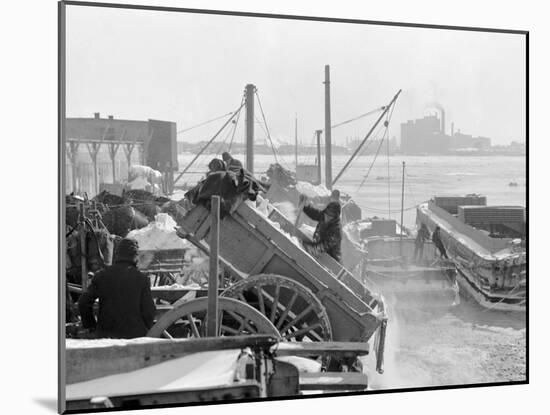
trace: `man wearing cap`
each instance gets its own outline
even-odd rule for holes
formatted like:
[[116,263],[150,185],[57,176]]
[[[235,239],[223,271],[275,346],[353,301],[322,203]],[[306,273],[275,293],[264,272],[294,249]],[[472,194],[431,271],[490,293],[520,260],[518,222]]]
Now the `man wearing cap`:
[[303,212],[313,220],[317,221],[318,223],[313,236],[313,241],[303,241],[304,248],[307,252],[316,257],[325,252],[335,259],[336,261],[341,262],[341,242],[342,238],[341,233],[341,225],[340,221],[341,207],[339,200],[340,196],[339,190],[333,190],[328,203],[324,210],[319,210],[311,206],[306,204],[308,198],[304,195],[300,195],[300,204],[303,205]]
[[238,175],[243,167],[242,162],[232,157],[230,153],[228,152],[223,152],[222,154],[222,158],[225,163],[227,167],[227,170],[233,172]]
[[[138,249],[138,244],[136,240],[127,238],[120,241],[115,253],[115,258],[112,265],[96,273],[90,285],[82,295],[78,302],[83,328],[95,333],[94,338],[130,338],[143,337],[152,326],[155,314],[155,306],[152,298],[149,279],[137,269]],[[93,313],[93,306],[97,297],[99,301],[99,310],[97,322]]]

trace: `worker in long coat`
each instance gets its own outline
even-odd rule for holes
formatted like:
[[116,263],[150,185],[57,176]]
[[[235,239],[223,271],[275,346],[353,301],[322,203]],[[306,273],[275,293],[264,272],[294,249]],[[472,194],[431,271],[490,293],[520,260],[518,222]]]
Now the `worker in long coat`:
[[307,198],[304,194],[300,196],[300,204],[303,205],[303,212],[313,220],[318,222],[313,237],[313,241],[303,241],[304,248],[307,252],[316,257],[326,252],[337,261],[341,263],[341,251],[342,231],[340,218],[341,210],[341,206],[339,200],[339,190],[334,190],[331,195],[330,200],[326,207],[322,210],[317,209],[307,204]]
[[447,259],[448,259],[448,255],[447,255],[445,247],[441,238],[440,232],[440,228],[441,227],[437,226],[432,235],[432,241],[439,251],[441,256]]
[[424,243],[429,240],[430,234],[429,236],[429,231],[423,222],[420,228],[415,239],[415,244],[414,259],[419,261],[423,261],[423,255]]
[[[155,306],[151,294],[149,278],[138,270],[137,266],[138,252],[138,242],[133,239],[123,239],[116,248],[114,264],[96,273],[90,285],[81,296],[78,303],[84,329],[94,332],[93,338],[129,338],[144,337],[153,324],[155,313]],[[99,299],[99,310],[97,322],[94,316],[93,307],[95,299]]]

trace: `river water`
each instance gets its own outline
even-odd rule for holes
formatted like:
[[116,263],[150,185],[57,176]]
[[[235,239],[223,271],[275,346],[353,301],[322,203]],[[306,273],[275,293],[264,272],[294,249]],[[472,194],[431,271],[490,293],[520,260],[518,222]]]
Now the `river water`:
[[[414,207],[418,204],[431,198],[435,195],[462,195],[475,193],[487,196],[487,205],[515,205],[526,206],[526,157],[493,156],[489,157],[445,156],[390,156],[389,158],[380,156],[373,164],[373,156],[361,156],[356,158],[334,187],[352,195],[357,204],[362,207],[363,217],[382,216],[400,220],[402,181],[402,162],[405,162],[404,207],[404,226],[414,225],[416,215]],[[257,175],[265,172],[274,159],[273,155],[256,155],[255,160],[255,171]],[[333,178],[335,178],[350,156],[333,156]],[[199,158],[190,170],[195,171],[206,171],[206,165],[213,155],[204,155]],[[278,157],[284,167],[294,170],[295,164],[292,156]],[[181,170],[192,160],[193,155],[185,154],[178,156]],[[194,183],[200,179],[201,174],[191,174],[182,178],[182,182]],[[304,157],[299,159],[299,163],[313,164],[314,157]],[[233,155],[244,163],[245,157],[241,153]],[[508,186],[512,182],[516,182],[518,186]]]

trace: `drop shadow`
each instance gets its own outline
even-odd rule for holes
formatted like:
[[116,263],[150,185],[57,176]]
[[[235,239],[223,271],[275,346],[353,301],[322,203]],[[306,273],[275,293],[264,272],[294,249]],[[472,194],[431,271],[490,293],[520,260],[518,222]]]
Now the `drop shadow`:
[[53,412],[53,413],[57,413],[58,409],[58,403],[57,399],[53,398],[34,398],[34,402],[35,402],[41,406]]

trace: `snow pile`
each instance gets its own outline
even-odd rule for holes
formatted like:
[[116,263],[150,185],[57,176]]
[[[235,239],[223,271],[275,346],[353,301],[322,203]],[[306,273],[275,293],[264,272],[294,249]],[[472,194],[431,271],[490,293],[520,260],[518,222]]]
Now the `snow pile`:
[[329,197],[331,193],[324,185],[315,186],[308,182],[297,181],[296,188],[299,193],[303,194],[310,198]]
[[297,216],[297,214],[295,206],[290,202],[281,202],[279,203],[273,203],[272,205],[284,216],[290,221],[293,223],[295,223]]
[[147,190],[147,191],[151,190],[151,186],[149,182],[145,178],[141,177],[136,177],[135,179],[129,182],[129,185],[132,190],[138,190],[136,189],[143,190]]
[[302,224],[299,229],[301,232],[312,240],[313,240],[314,233],[315,231],[315,227],[306,224]]
[[155,216],[155,221],[141,229],[133,230],[128,234],[128,238],[133,238],[137,240],[139,245],[140,250],[158,250],[181,249],[189,248],[189,242],[177,236],[175,229],[176,223],[172,217],[165,213],[160,213]]
[[[204,254],[197,250],[197,251],[193,253],[197,255],[190,254],[190,260],[188,260],[188,265],[184,265],[182,271],[182,284],[187,286],[196,285],[203,287],[208,284],[209,274],[209,262],[208,257]],[[187,258],[187,252],[186,255]]]

